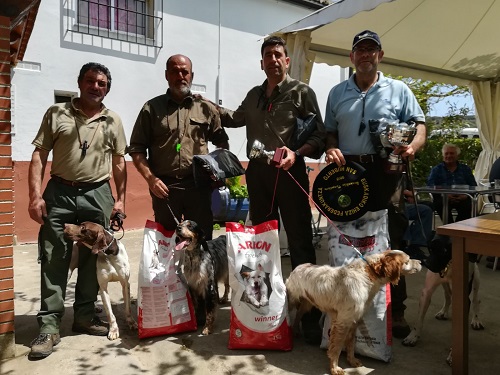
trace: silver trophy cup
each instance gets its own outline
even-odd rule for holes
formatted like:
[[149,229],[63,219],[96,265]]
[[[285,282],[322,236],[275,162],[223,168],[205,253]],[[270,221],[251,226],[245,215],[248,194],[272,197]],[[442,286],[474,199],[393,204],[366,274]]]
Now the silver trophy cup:
[[283,157],[283,153],[281,149],[276,149],[276,151],[269,151],[265,150],[265,146],[259,141],[255,140],[251,148],[249,155],[249,159],[263,158],[263,157],[267,158],[267,163],[272,164],[279,163]]
[[[413,140],[415,136],[416,132],[416,125],[414,122],[408,123],[387,123],[385,130],[380,135],[382,144],[384,147],[399,146],[408,146]],[[403,164],[403,161],[400,155],[395,154],[391,153],[388,158],[389,163],[396,164]]]

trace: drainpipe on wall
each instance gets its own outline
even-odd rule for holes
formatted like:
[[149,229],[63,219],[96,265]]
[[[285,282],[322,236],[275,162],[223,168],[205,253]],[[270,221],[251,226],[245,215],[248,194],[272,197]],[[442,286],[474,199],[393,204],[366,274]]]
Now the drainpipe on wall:
[[223,104],[220,91],[221,89],[221,1],[223,0],[219,0],[218,2],[219,6],[219,15],[218,36],[218,68],[216,88],[216,102],[217,104],[222,106]]

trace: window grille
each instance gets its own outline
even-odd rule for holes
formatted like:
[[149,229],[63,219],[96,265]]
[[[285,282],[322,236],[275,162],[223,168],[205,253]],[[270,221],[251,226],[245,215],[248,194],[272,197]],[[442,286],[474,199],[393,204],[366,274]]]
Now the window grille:
[[[68,9],[67,16],[70,17],[70,14],[75,14],[74,26],[71,31],[91,35],[95,35],[111,39],[124,41],[162,48],[163,18],[154,16],[154,0],[76,0],[72,6],[77,8],[72,10]],[[161,17],[164,12],[160,12]]]

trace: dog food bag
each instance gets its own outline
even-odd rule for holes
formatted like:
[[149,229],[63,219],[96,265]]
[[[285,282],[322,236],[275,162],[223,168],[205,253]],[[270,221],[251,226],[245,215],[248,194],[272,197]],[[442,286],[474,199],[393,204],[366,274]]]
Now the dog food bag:
[[[328,241],[330,265],[335,266],[340,266],[351,263],[358,255],[351,245],[355,246],[364,256],[383,252],[389,248],[388,222],[387,209],[374,212],[369,211],[357,220],[349,222],[333,222],[335,227],[328,223]],[[390,311],[391,296],[389,283],[375,295],[373,303],[367,310],[360,325],[364,324],[372,340],[368,340],[359,327],[356,333],[355,353],[383,361],[389,362],[392,356],[392,337]],[[329,339],[330,319],[326,315],[323,330],[323,337],[320,348],[328,349]]]
[[226,223],[226,230],[229,264],[229,282],[232,290],[230,328],[228,349],[263,349],[288,351],[292,349],[292,334],[291,323],[289,318],[285,286],[282,275],[277,221],[273,220],[254,226],[246,226],[232,222]]
[[147,220],[144,232],[144,238],[139,267],[138,294],[138,324],[139,338],[151,337],[196,330],[197,326],[193,304],[186,285],[180,279],[175,271],[174,242],[174,232],[165,230],[160,224]]

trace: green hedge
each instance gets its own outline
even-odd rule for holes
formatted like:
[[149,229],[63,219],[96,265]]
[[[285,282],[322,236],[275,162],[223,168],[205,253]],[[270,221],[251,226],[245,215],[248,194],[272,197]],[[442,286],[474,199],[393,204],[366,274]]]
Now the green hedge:
[[475,165],[482,148],[479,138],[473,139],[463,139],[465,138],[453,139],[438,138],[436,139],[428,139],[424,148],[418,152],[415,159],[412,163],[411,169],[414,186],[425,186],[427,177],[430,173],[431,169],[442,161],[442,146],[446,143],[452,143],[460,147],[461,151],[459,158],[460,162],[465,163],[474,171]]

